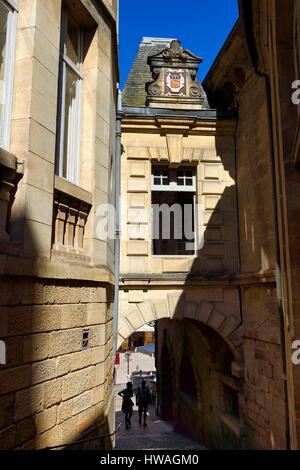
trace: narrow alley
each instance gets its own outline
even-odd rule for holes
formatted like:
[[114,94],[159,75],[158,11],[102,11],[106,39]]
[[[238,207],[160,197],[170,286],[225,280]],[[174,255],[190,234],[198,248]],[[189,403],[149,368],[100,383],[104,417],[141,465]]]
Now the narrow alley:
[[[122,398],[117,395],[116,406],[116,428],[120,427],[116,437],[116,450],[138,450],[150,449],[154,450],[163,449],[179,449],[177,450],[193,449],[204,450],[204,447],[185,437],[173,431],[173,425],[167,422],[162,420],[157,416],[155,407],[153,404],[149,406],[147,422],[147,427],[138,424],[138,407],[134,405],[133,415],[131,421],[132,425],[127,431],[125,427],[124,415],[121,410],[122,402]],[[116,391],[117,393],[126,387],[126,382],[130,379],[130,375],[133,371],[142,370],[145,372],[155,370],[154,358],[140,353],[132,353],[129,362],[129,375],[127,374],[128,370],[128,364],[125,354],[120,354],[120,365],[117,372],[117,380]]]
[[[300,0],[157,1],[123,0],[0,0],[0,450],[10,455],[32,452],[32,459],[59,459],[73,469],[106,463],[136,468],[133,464],[193,464],[212,465],[214,450],[224,467],[223,455],[230,453],[229,463],[252,469],[257,464],[243,452],[263,451],[256,457],[260,464],[269,450],[274,450],[275,467],[281,465],[277,452],[300,449]],[[147,455],[176,456],[175,461],[148,459]],[[74,449],[79,457],[69,461]]]
[[121,423],[121,425],[116,437],[116,450],[140,450],[153,449],[151,450],[172,449],[182,450],[193,449],[204,450],[204,447],[188,439],[180,434],[174,433],[172,425],[162,420],[156,415],[156,411],[154,405],[150,405],[148,413],[147,427],[138,424],[138,410],[136,405],[134,408],[133,415],[131,420],[132,425],[127,431],[124,422],[124,415],[121,409],[122,399],[118,396],[117,403],[116,426],[117,428]]

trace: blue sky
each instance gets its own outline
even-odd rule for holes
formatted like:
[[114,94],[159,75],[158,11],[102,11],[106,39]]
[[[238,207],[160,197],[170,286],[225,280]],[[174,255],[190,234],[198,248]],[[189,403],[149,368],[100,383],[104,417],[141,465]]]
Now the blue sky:
[[201,80],[204,78],[235,22],[238,15],[237,0],[120,0],[120,53],[121,89],[123,87],[141,39],[144,36],[177,38],[181,40],[183,46],[204,59],[198,74]]

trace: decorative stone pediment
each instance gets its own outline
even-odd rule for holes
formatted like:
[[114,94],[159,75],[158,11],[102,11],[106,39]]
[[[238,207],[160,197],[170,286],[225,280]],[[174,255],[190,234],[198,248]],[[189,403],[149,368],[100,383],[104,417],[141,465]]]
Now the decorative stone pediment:
[[153,56],[148,56],[148,64],[150,67],[154,81],[148,85],[147,93],[147,105],[154,107],[167,107],[172,108],[176,107],[190,109],[202,109],[205,101],[205,95],[201,85],[196,78],[199,66],[203,60],[189,51],[181,47],[181,42],[177,40],[173,40],[168,48]]

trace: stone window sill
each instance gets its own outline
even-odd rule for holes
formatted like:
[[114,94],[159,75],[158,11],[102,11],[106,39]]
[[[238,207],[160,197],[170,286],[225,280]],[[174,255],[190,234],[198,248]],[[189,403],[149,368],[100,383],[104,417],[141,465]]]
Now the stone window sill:
[[76,264],[84,265],[88,265],[90,266],[92,261],[90,256],[83,250],[77,250],[62,246],[58,248],[54,247],[52,248],[51,255],[51,259],[54,260],[60,260],[65,261]]
[[54,185],[56,190],[66,194],[72,197],[88,204],[88,205],[92,205],[93,201],[93,198],[92,193],[70,182],[64,178],[55,175],[55,181]]

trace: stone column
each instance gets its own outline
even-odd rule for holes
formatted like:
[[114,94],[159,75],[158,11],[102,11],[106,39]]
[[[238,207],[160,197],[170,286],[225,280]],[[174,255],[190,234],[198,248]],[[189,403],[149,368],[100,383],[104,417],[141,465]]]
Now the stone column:
[[68,251],[74,251],[75,230],[78,214],[78,210],[71,207],[69,207],[68,212],[66,224],[65,240],[65,244],[67,247]]
[[79,252],[84,250],[83,249],[83,245],[84,227],[85,227],[88,215],[87,212],[80,210],[78,213],[77,223],[75,229],[75,235],[74,246]]

